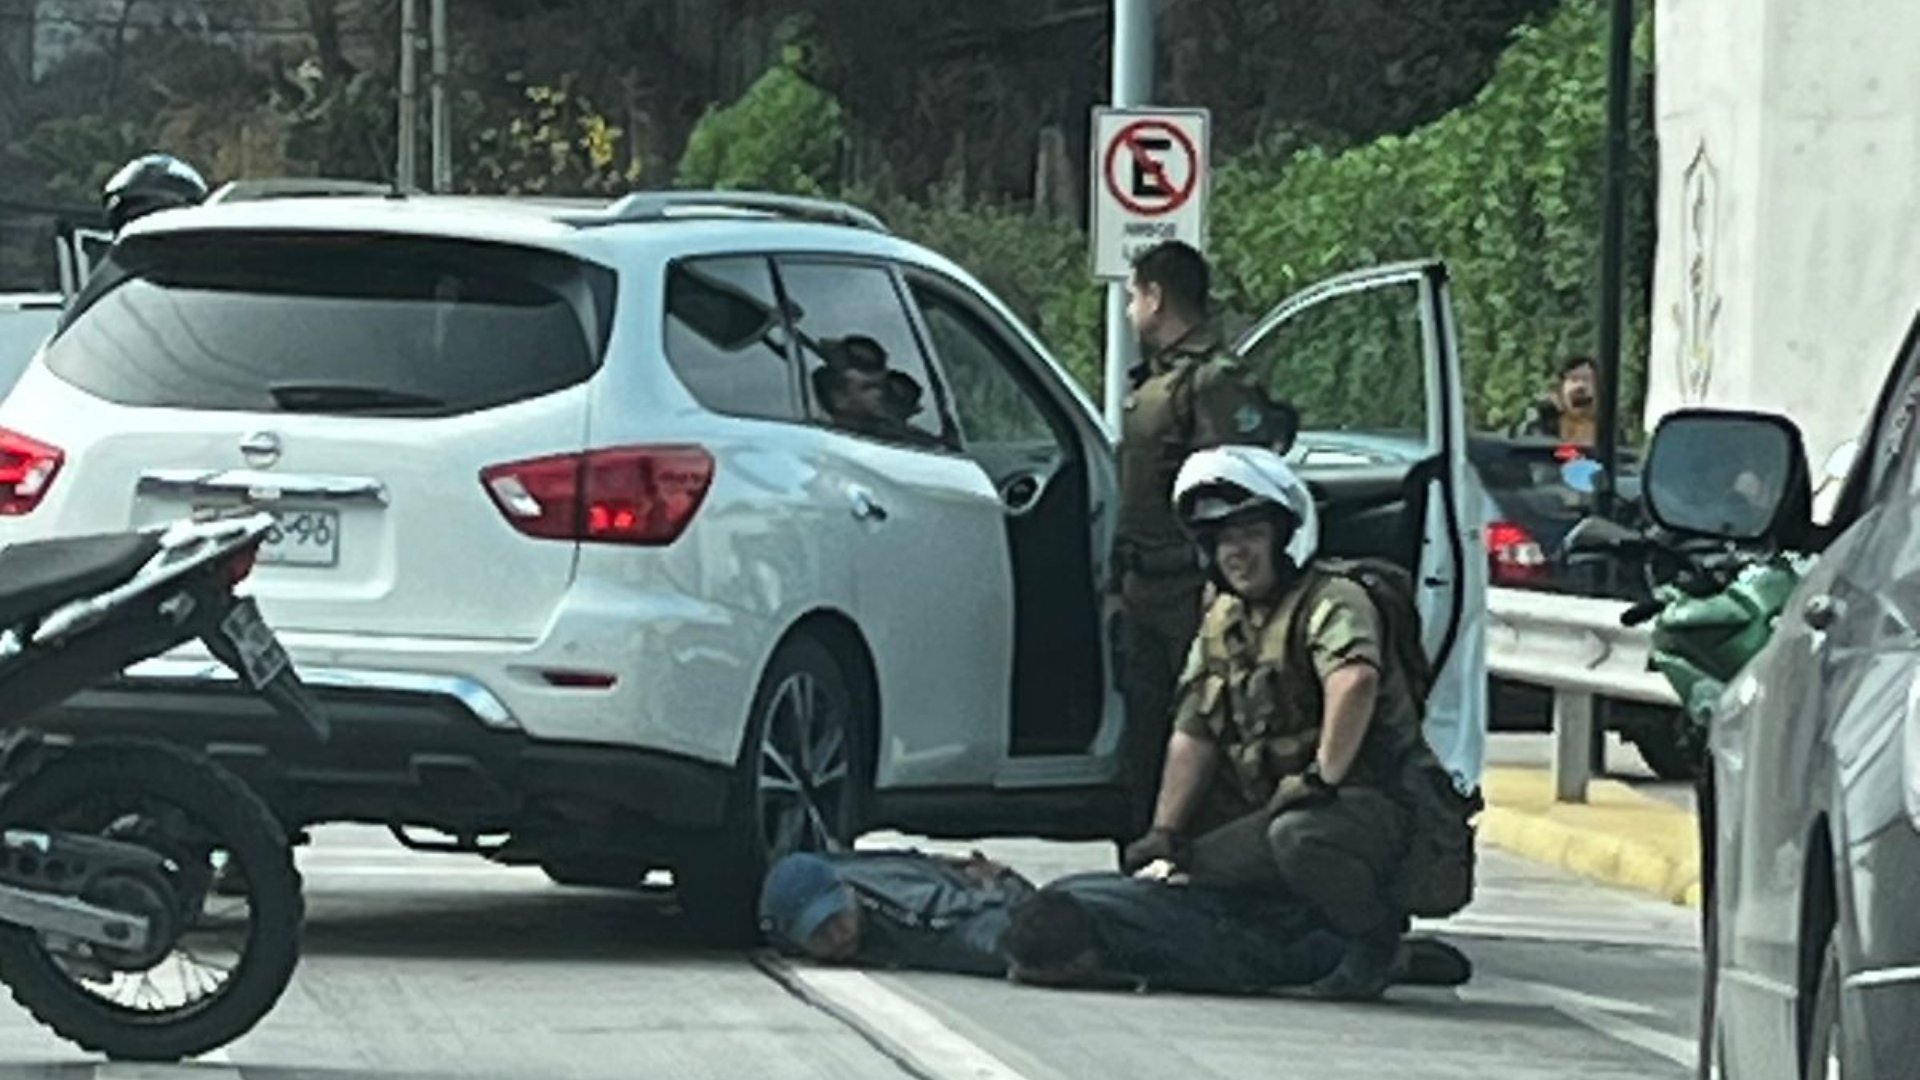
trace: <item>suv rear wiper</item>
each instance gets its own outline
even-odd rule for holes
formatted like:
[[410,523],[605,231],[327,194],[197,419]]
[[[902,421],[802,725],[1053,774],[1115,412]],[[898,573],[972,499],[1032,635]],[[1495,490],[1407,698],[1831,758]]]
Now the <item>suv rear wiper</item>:
[[447,404],[439,398],[407,391],[381,387],[346,384],[304,383],[298,384],[284,383],[271,386],[269,391],[278,408],[290,412],[327,411],[375,411],[389,409],[442,409]]

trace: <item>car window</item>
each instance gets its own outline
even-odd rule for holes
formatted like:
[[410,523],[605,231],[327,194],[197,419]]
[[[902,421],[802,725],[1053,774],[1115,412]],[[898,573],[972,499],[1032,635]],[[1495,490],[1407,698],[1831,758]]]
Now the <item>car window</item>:
[[195,409],[444,416],[485,409],[542,395],[582,382],[597,370],[611,326],[614,272],[558,253],[497,244],[372,234],[183,233],[131,238],[113,249],[48,349],[46,365],[60,377],[102,398],[125,405]]
[[952,446],[953,440],[937,393],[889,268],[877,264],[795,258],[778,259],[780,284],[789,308],[802,361],[810,415],[819,422],[866,437],[926,448]]
[[1429,425],[1427,364],[1419,282],[1408,280],[1335,295],[1296,313],[1252,345],[1243,358],[1254,370],[1263,373],[1275,398],[1292,402],[1300,412],[1302,432],[1359,432],[1404,434],[1425,442]]
[[733,415],[796,421],[801,415],[796,376],[768,260],[758,257],[725,257],[681,261],[669,266],[665,302],[666,353],[671,366],[696,399],[712,410]]
[[19,377],[40,346],[53,331],[58,322],[60,312],[56,307],[0,308],[0,398],[4,396]]
[[1058,442],[1058,436],[1046,410],[1016,374],[1018,362],[1001,339],[981,323],[975,315],[936,289],[917,282],[913,289],[932,346],[950,386],[954,411],[966,443],[1029,444]]

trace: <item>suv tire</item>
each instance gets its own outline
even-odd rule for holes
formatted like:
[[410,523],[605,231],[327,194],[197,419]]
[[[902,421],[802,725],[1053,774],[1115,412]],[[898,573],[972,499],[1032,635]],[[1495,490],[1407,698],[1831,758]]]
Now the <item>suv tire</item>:
[[862,789],[863,738],[869,726],[842,666],[824,642],[805,632],[792,637],[776,651],[756,690],[724,827],[691,837],[675,869],[681,909],[702,939],[728,946],[752,943],[758,931],[757,900],[767,868],[780,858],[796,851],[840,850],[850,846],[858,831]]

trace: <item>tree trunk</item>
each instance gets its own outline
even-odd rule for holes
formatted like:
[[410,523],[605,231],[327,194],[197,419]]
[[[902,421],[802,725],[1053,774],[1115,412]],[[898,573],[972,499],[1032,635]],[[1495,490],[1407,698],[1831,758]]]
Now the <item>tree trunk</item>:
[[1035,216],[1047,220],[1078,220],[1077,186],[1065,132],[1058,125],[1050,124],[1041,128],[1036,146],[1033,206]]
[[338,14],[334,0],[307,0],[307,10],[323,73],[330,84],[343,84],[357,72],[343,52]]
[[33,79],[36,0],[0,0],[0,141],[12,141],[15,127],[20,121],[21,100]]
[[110,115],[114,112],[121,72],[126,37],[133,11],[139,0],[123,0],[110,54],[108,75],[103,88],[102,111]]

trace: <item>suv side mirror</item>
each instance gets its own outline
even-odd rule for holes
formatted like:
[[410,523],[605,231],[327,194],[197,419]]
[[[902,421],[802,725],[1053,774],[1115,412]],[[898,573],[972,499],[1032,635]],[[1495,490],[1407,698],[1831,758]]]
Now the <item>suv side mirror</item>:
[[1811,490],[1801,433],[1791,420],[1772,414],[1703,409],[1677,411],[1663,418],[1656,431],[1643,476],[1645,503],[1655,522],[1677,533],[1743,542],[1771,539],[1785,546],[1798,545],[1810,519]]

